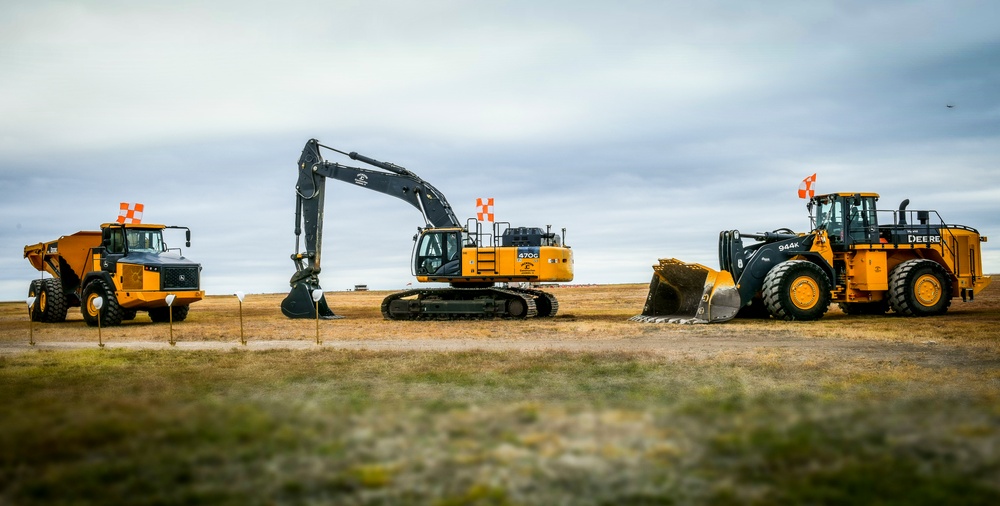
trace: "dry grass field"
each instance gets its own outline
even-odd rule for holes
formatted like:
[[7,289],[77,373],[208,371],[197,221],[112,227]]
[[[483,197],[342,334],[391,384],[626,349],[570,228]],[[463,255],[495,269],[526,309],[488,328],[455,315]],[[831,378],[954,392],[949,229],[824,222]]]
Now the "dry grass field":
[[834,307],[821,321],[808,323],[750,320],[695,326],[638,324],[626,320],[641,310],[647,287],[632,285],[554,288],[561,307],[556,318],[527,321],[396,322],[382,320],[377,307],[385,292],[328,292],[329,305],[346,319],[320,322],[318,346],[314,320],[285,320],[278,308],[282,295],[249,295],[242,307],[246,347],[240,344],[239,304],[234,296],[213,296],[193,306],[187,321],[172,325],[177,346],[169,346],[169,325],[152,323],[145,317],[100,332],[106,348],[97,348],[98,329],[86,327],[76,310],[65,324],[32,324],[32,347],[24,302],[0,303],[0,504],[1000,504],[1000,287],[997,283],[971,303],[956,302],[944,317],[846,316]]

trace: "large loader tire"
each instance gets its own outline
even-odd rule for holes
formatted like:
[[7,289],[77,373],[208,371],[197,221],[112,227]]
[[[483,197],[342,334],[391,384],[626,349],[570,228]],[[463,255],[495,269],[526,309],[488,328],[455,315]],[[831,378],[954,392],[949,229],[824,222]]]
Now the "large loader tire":
[[921,259],[916,259],[903,262],[896,266],[890,274],[889,279],[889,303],[894,312],[907,316],[926,316],[939,315],[946,312],[951,303],[952,288],[950,276],[941,265],[931,260]]
[[58,278],[46,278],[32,281],[29,287],[29,296],[37,297],[31,309],[31,320],[50,323],[64,322],[67,316],[68,304],[61,282]]
[[831,300],[830,285],[825,272],[817,265],[805,260],[791,260],[779,264],[769,271],[763,283],[763,300],[770,314],[777,319],[788,320],[816,320],[822,317],[828,309]]
[[[103,279],[97,278],[87,284],[83,291],[83,299],[81,305],[81,312],[86,323],[90,326],[98,326],[98,313],[100,313],[100,325],[104,327],[119,326],[123,319],[124,311],[120,306],[113,288]],[[99,296],[104,300],[100,311],[94,307],[94,300]]]

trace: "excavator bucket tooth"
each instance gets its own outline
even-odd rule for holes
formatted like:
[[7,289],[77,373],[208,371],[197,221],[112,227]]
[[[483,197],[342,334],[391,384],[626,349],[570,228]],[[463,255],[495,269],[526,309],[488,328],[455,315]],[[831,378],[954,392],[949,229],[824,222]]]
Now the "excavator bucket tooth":
[[[315,319],[317,316],[317,303],[313,302],[312,295],[313,290],[320,288],[305,282],[297,282],[292,288],[289,294],[281,303],[281,310],[284,315],[289,318],[306,318]],[[319,319],[338,319],[344,317],[335,314],[326,303],[325,295],[318,301]]]
[[629,319],[633,321],[656,323],[713,323],[727,321],[735,317],[741,306],[741,299],[732,276],[728,271],[717,271],[696,263],[687,263],[674,259],[660,259],[659,264],[653,266],[654,272],[642,314]]

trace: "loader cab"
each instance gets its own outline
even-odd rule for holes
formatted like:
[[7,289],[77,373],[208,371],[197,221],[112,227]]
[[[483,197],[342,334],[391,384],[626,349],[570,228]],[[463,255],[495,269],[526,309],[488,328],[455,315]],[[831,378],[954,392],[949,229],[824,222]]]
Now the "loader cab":
[[871,244],[880,242],[878,228],[876,205],[879,195],[872,193],[838,193],[834,194],[816,196],[809,203],[810,211],[815,210],[815,214],[811,214],[815,220],[815,230],[826,230],[834,250],[848,249],[855,244]]
[[417,235],[413,258],[413,274],[419,276],[457,276],[461,274],[461,267],[462,247],[466,233],[461,228],[450,228],[438,229],[432,228],[420,230]]

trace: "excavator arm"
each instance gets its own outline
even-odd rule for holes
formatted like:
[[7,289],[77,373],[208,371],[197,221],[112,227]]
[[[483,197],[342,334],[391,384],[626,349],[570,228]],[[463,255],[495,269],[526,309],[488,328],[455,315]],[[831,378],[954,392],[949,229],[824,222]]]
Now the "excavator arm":
[[[297,268],[290,281],[292,290],[282,303],[282,313],[291,318],[315,318],[318,305],[320,317],[328,319],[337,318],[322,297],[318,303],[313,302],[311,293],[320,288],[318,276],[321,270],[321,257],[323,218],[326,180],[330,178],[399,198],[418,209],[428,227],[462,227],[444,196],[431,185],[403,167],[391,163],[379,161],[353,152],[347,153],[321,144],[315,139],[311,139],[305,145],[298,163],[299,176],[296,185],[296,202],[295,225],[296,244],[295,252],[291,257]],[[325,148],[382,170],[375,170],[348,166],[324,160],[319,148]]]

